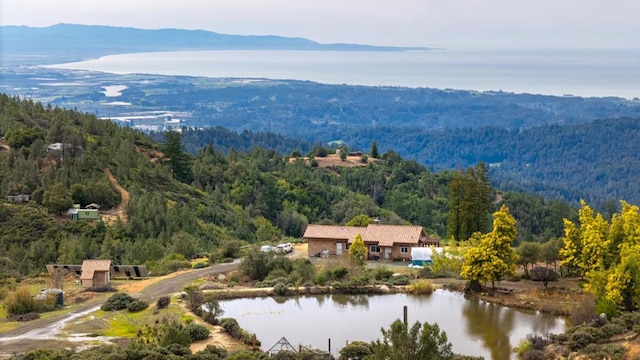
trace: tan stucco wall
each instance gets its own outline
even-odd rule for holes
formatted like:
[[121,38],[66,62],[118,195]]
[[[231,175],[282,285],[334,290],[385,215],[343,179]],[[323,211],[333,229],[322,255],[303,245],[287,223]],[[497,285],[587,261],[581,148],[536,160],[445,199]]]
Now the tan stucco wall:
[[[316,239],[307,239],[308,243],[308,256],[312,256],[326,249],[329,250],[329,254],[335,256],[336,254],[336,240]],[[344,241],[343,246],[343,256],[349,251],[345,249],[346,240]]]

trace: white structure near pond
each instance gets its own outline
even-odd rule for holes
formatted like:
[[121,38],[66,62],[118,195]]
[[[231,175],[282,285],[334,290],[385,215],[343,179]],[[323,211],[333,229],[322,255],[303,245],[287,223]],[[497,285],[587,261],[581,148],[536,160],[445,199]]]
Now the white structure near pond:
[[411,247],[411,262],[410,267],[417,267],[421,268],[425,265],[433,264],[432,254],[437,253],[443,253],[443,247]]

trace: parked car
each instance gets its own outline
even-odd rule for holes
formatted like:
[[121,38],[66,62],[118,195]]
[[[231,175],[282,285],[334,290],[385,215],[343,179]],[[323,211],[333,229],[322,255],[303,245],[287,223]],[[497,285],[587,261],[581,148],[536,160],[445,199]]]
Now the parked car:
[[261,247],[261,251],[264,252],[270,252],[274,250],[274,248],[272,246],[268,245],[264,245]]
[[293,246],[289,243],[285,243],[277,245],[276,250],[278,252],[289,253],[293,251]]

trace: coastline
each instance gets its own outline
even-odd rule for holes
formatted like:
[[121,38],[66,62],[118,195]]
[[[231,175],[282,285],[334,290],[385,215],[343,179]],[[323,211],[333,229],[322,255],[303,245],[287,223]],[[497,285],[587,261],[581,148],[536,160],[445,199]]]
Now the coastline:
[[615,97],[630,100],[640,96],[638,84],[632,81],[634,74],[640,75],[640,66],[634,63],[633,51],[516,51],[464,50],[387,52],[319,50],[199,50],[185,51],[144,52],[108,55],[94,59],[41,66],[45,68],[93,71],[117,74],[140,74],[218,78],[260,79],[310,81],[324,84],[366,86],[447,89],[486,92],[505,92],[519,94],[538,94],[563,97]]

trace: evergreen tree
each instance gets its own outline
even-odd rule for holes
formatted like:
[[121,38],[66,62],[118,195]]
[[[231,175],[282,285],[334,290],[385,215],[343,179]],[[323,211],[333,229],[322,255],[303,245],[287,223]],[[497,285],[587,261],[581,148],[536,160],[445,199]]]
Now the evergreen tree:
[[379,154],[377,142],[375,141],[373,141],[371,145],[370,154],[371,157],[375,159],[379,158]]
[[171,131],[165,132],[165,142],[163,148],[164,156],[168,158],[169,167],[174,178],[179,181],[185,183],[191,183],[193,180],[193,175],[190,166],[190,156],[184,151],[184,147],[182,143],[182,137],[179,132]]
[[487,228],[489,213],[491,206],[491,195],[493,191],[488,179],[487,170],[484,163],[480,163],[474,168],[469,167],[465,173],[459,171],[453,174],[453,178],[449,184],[449,202],[450,208],[448,216],[447,228],[449,236],[458,241],[463,241],[469,239],[474,232],[486,232]]

